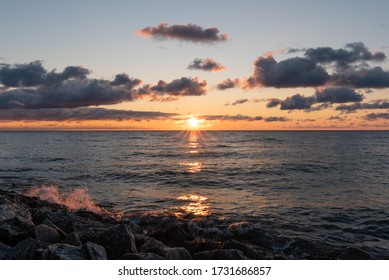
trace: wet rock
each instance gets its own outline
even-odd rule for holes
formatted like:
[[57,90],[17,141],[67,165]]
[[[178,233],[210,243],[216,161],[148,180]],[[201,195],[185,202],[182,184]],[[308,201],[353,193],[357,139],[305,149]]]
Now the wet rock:
[[40,224],[33,229],[33,234],[34,236],[37,240],[51,244],[60,242],[61,241],[61,237],[60,236],[56,230],[52,228],[42,224]]
[[222,248],[223,250],[228,249],[236,249],[241,251],[244,255],[250,259],[254,259],[261,260],[265,259],[264,254],[261,252],[259,247],[255,247],[252,245],[250,245],[238,242],[234,240],[230,240],[225,243],[224,243]]
[[36,257],[36,251],[41,248],[42,248],[48,244],[39,241],[30,237],[20,242],[9,251],[9,253],[6,258],[8,259],[15,260],[28,260],[35,259]]
[[248,233],[254,229],[254,227],[251,223],[245,222],[236,222],[238,223],[233,223],[228,226],[227,230],[227,234],[228,234],[233,237],[237,237],[242,236]]
[[83,247],[85,253],[88,259],[95,260],[107,260],[107,255],[105,250],[104,247],[101,246],[92,242],[89,242],[89,241],[85,243]]
[[34,226],[31,215],[28,208],[21,204],[16,204],[6,197],[0,197],[0,224],[8,223],[12,222],[22,229],[28,229]]
[[121,256],[127,253],[137,253],[137,250],[133,233],[132,232],[130,226],[123,224],[116,226],[111,228],[105,231],[97,237],[93,238],[95,243],[101,245],[106,249],[107,255],[109,259],[116,259]]
[[51,222],[48,218],[44,218],[44,220],[40,223],[42,224],[50,227],[51,228],[55,229],[57,231],[61,238],[66,238],[67,236],[67,234],[58,227]]
[[0,260],[5,259],[6,259],[6,257],[9,253],[11,251],[11,247],[5,244],[1,243],[0,244]]
[[201,260],[247,260],[247,258],[240,250],[232,249],[228,249],[224,250],[216,249],[218,250],[200,252],[194,255],[194,259]]
[[66,233],[70,233],[74,231],[74,223],[76,219],[76,215],[73,212],[65,210],[60,210],[58,211],[52,211],[48,212],[46,217],[55,225],[60,228],[60,229]]
[[142,227],[136,224],[132,224],[131,227],[131,229],[135,236],[135,234],[143,234],[143,230]]
[[222,243],[217,241],[207,240],[206,241],[200,240],[192,240],[194,241],[186,242],[184,245],[185,248],[189,251],[191,255],[195,255],[193,254],[203,251],[210,251],[223,248],[222,247]]
[[41,259],[46,260],[82,260],[87,258],[84,254],[82,249],[78,247],[66,244],[62,244],[58,243],[57,244],[53,244],[48,246],[47,249],[40,250],[40,255]]
[[190,229],[187,223],[174,223],[166,228],[166,229],[155,232],[152,236],[167,245],[173,247],[178,247],[183,246],[185,242],[193,240],[194,238],[193,234]]
[[155,239],[156,238],[149,237],[140,248],[140,252],[143,253],[153,253],[157,254],[161,256],[165,259],[172,260],[186,260],[191,259],[191,255],[190,254],[185,248],[181,247],[177,247],[171,248],[167,246],[163,243]]
[[163,260],[164,258],[157,254],[153,253],[136,253],[138,254],[132,253],[128,253],[124,255],[118,258],[118,259],[123,260]]
[[73,232],[72,232],[64,239],[63,239],[61,243],[63,243],[75,246],[82,246],[82,243],[77,233]]
[[0,226],[0,240],[8,244],[9,245],[13,246],[15,245],[29,236],[29,232],[26,230],[22,229],[17,225],[13,222],[2,224]]

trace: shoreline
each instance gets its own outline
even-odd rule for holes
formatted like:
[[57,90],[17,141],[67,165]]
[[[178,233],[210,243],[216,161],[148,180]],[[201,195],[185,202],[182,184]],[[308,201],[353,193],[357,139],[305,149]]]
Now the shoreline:
[[352,247],[338,248],[332,248],[318,242],[314,242],[301,238],[289,238],[280,236],[271,230],[264,228],[254,228],[252,224],[245,222],[240,222],[220,225],[213,217],[193,220],[179,218],[171,216],[140,214],[122,219],[113,218],[108,212],[100,214],[83,210],[70,210],[67,206],[50,202],[15,192],[0,189],[0,259],[27,260],[65,259],[80,260],[88,259],[93,260],[188,260],[192,259],[205,260],[232,260],[261,259],[271,260],[294,259],[320,259],[324,260],[345,259],[353,260],[358,259],[372,259],[369,254],[357,248]]

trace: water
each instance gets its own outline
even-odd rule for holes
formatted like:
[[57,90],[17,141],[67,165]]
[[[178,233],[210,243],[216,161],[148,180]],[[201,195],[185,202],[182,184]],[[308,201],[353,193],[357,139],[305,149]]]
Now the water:
[[295,258],[305,258],[309,252],[309,247],[347,250],[357,256],[389,260],[389,132],[376,131],[352,132],[269,132],[247,131],[191,132],[0,132],[0,187],[24,192],[34,186],[54,184],[65,194],[84,187],[99,205],[121,211],[128,216],[138,212],[171,214],[186,219],[216,220],[212,226],[219,227],[235,222],[246,222],[273,235],[272,248]]

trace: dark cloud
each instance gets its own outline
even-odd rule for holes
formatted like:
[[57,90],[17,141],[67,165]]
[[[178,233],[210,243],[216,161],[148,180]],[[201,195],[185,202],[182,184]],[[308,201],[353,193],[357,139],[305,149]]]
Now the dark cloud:
[[142,82],[141,80],[134,78],[129,78],[129,76],[127,74],[123,73],[121,74],[117,74],[112,82],[110,82],[111,85],[118,86],[122,85],[127,86],[127,87],[132,89],[133,88],[136,86],[140,85]]
[[236,106],[235,105],[243,104],[249,101],[248,99],[239,99],[235,101],[230,105]]
[[245,86],[249,88],[262,86],[279,88],[311,87],[324,85],[329,80],[329,75],[326,70],[312,61],[306,58],[297,57],[291,58],[278,62],[271,56],[265,57],[258,57],[254,63],[254,67],[255,67],[253,75],[247,80]]
[[8,64],[0,64],[0,83],[7,87],[31,87],[40,85],[44,83],[46,79],[47,71],[43,67],[41,61],[36,61],[26,64],[16,64],[12,66]]
[[134,98],[134,93],[123,88],[111,86],[108,81],[91,79],[93,80],[69,80],[54,87],[48,86],[42,86],[35,89],[16,89],[7,91],[0,94],[0,109],[13,109],[20,108],[27,109],[50,108],[71,108],[98,105],[104,105],[115,104],[127,101],[132,101]]
[[287,54],[291,54],[299,52],[303,52],[307,50],[304,48],[288,48],[284,50],[283,49],[283,53]]
[[157,85],[147,88],[154,94],[161,95],[165,94],[175,96],[198,96],[203,95],[207,92],[206,88],[207,84],[205,80],[199,82],[197,78],[191,79],[193,78],[181,77],[183,78],[173,80],[172,82],[168,83],[162,80],[159,81]]
[[239,115],[232,115],[234,116],[226,115],[210,115],[200,116],[199,118],[207,120],[214,120],[233,121],[259,121],[263,119],[261,116],[252,117],[238,114]]
[[315,101],[314,97],[310,96],[311,97],[306,97],[302,95],[298,94],[297,94],[290,97],[288,97],[280,103],[281,107],[279,108],[282,110],[286,110],[305,109],[309,109],[311,106]]
[[352,104],[346,105],[341,105],[335,108],[338,110],[343,111],[347,113],[354,112],[357,110],[370,109],[389,109],[389,102],[387,101],[376,101],[374,102],[367,103],[363,103],[357,102]]
[[375,67],[373,68],[366,68],[358,70],[350,70],[342,72],[336,74],[332,77],[333,83],[340,85],[350,86],[356,88],[389,88],[389,71],[385,71],[380,67]]
[[228,34],[220,34],[218,29],[214,27],[204,28],[200,26],[194,24],[180,25],[169,25],[165,23],[161,23],[156,27],[146,27],[138,31],[138,34],[145,36],[150,36],[157,39],[171,39],[183,41],[197,42],[204,43],[208,43],[223,42],[229,39]]
[[362,101],[363,97],[363,95],[356,92],[352,89],[347,87],[330,87],[322,90],[317,91],[315,95],[316,99],[315,97],[317,103],[322,103],[326,102],[331,103],[338,103],[357,102]]
[[318,63],[331,63],[335,62],[339,67],[348,67],[350,63],[365,61],[382,61],[386,59],[386,55],[382,52],[377,52],[373,53],[361,42],[356,42],[354,43],[350,43],[345,46],[345,48],[335,49],[328,47],[310,48],[306,50],[305,55],[307,57],[311,60]]
[[285,122],[289,121],[289,118],[283,117],[276,117],[272,116],[274,117],[269,117],[262,119],[266,122]]
[[347,119],[339,116],[331,116],[331,117],[326,120],[332,120],[341,121]]
[[363,118],[369,121],[372,121],[380,119],[389,120],[389,113],[370,113],[372,114],[368,114]]
[[217,89],[222,90],[224,90],[237,87],[240,83],[239,79],[231,80],[232,79],[228,79],[223,81],[217,85]]
[[274,99],[269,99],[267,104],[266,107],[268,108],[272,108],[277,106],[281,104],[282,100],[273,98]]
[[177,114],[159,112],[141,111],[118,110],[98,108],[75,108],[71,109],[57,108],[58,109],[51,108],[49,109],[23,110],[23,109],[0,110],[0,120],[13,121],[70,121],[93,120],[113,120],[117,121],[128,120],[141,120],[164,119],[175,117]]
[[196,59],[186,68],[193,70],[201,70],[213,72],[223,71],[227,68],[220,63],[210,58],[206,58],[207,59]]

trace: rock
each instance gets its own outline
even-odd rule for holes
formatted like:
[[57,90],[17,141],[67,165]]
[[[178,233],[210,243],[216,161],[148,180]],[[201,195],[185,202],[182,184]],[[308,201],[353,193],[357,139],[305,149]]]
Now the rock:
[[191,255],[195,255],[193,254],[203,251],[211,251],[217,249],[221,249],[222,245],[221,242],[209,240],[204,241],[200,240],[192,240],[194,241],[186,242],[184,246],[188,251],[189,251]]
[[136,224],[132,224],[131,227],[131,229],[135,236],[135,234],[143,234],[143,230],[142,227]]
[[56,230],[60,236],[62,238],[66,238],[67,236],[67,234],[54,224],[47,218],[43,218],[45,219],[40,223],[42,224],[50,227]]
[[117,259],[124,260],[161,260],[165,259],[163,258],[159,255],[154,253],[136,253],[138,254],[132,253],[128,253]]
[[1,243],[0,244],[0,260],[6,259],[7,256],[11,250],[11,247],[5,244]]
[[88,258],[88,259],[95,260],[107,260],[107,255],[105,250],[104,247],[101,246],[92,242],[89,242],[89,241],[85,243],[83,247],[85,253]]
[[0,240],[12,246],[16,245],[18,243],[28,237],[29,234],[27,230],[22,229],[13,222],[2,224],[0,226]]
[[144,243],[140,248],[140,252],[143,253],[154,253],[159,255],[168,260],[186,260],[191,259],[191,255],[190,254],[185,248],[181,247],[177,247],[171,248],[159,241],[154,238],[150,237]]
[[58,243],[57,244],[53,244],[48,246],[47,249],[40,250],[40,255],[41,259],[46,260],[81,260],[86,259],[86,257],[83,252],[81,248],[74,246],[66,244],[62,244]]
[[33,234],[34,236],[37,240],[51,244],[60,242],[61,241],[61,237],[60,236],[56,230],[52,228],[42,224],[40,224],[33,229]]
[[28,230],[30,228],[34,226],[31,215],[28,208],[23,205],[15,203],[5,197],[0,197],[0,224],[12,222],[22,229]]
[[187,223],[174,223],[163,230],[155,232],[152,236],[157,239],[161,241],[165,244],[172,247],[178,247],[183,246],[185,242],[193,240],[194,238],[193,234],[190,229]]
[[223,250],[228,249],[236,249],[241,251],[244,255],[250,259],[262,260],[265,259],[264,255],[263,255],[258,247],[256,248],[252,245],[250,245],[238,242],[234,240],[230,240],[225,243],[224,243],[222,248]]
[[36,258],[36,251],[41,248],[42,248],[47,245],[46,243],[42,242],[39,241],[30,237],[20,242],[9,251],[9,253],[6,258],[8,259],[15,260],[31,260]]
[[194,259],[201,260],[247,260],[247,258],[240,250],[232,249],[220,250],[222,249],[216,249],[218,250],[200,252],[194,255]]
[[236,222],[238,223],[233,223],[228,226],[227,230],[227,234],[233,237],[238,237],[246,235],[248,233],[254,229],[252,228],[254,228],[252,224],[247,222]]
[[60,229],[66,233],[70,233],[74,231],[74,223],[76,219],[76,215],[72,212],[67,210],[58,210],[56,211],[50,211],[48,212],[46,217],[55,225],[60,228]]
[[107,255],[109,259],[116,259],[121,256],[127,253],[137,253],[137,250],[133,233],[132,232],[130,226],[123,224],[110,228],[98,236],[93,242],[101,245],[106,249]]
[[368,260],[372,258],[371,255],[364,251],[358,248],[352,247],[348,247],[343,250],[340,250],[338,255],[336,256],[340,259],[345,260]]
[[63,243],[75,246],[82,246],[82,243],[79,238],[77,233],[73,232],[69,234],[68,234],[66,238],[62,240],[61,244],[62,243]]

